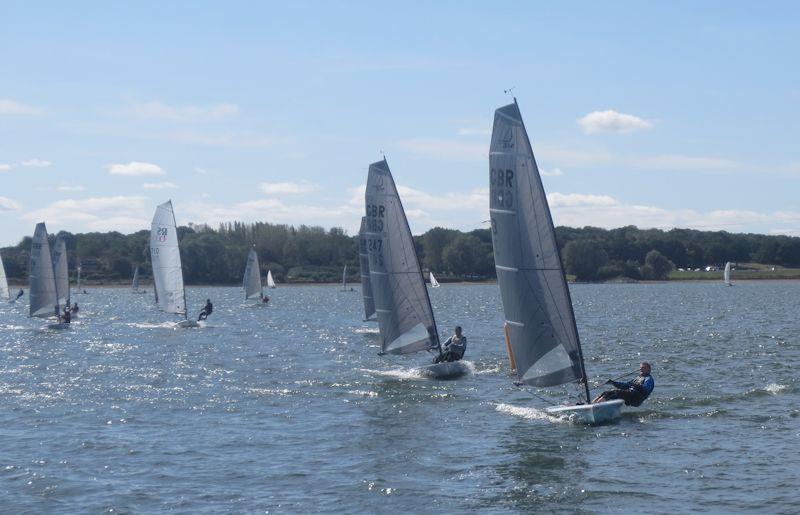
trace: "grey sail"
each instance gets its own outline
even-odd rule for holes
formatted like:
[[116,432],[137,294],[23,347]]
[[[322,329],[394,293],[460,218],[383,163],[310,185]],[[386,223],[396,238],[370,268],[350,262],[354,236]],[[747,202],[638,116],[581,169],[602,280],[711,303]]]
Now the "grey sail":
[[7,281],[7,279],[2,259],[2,256],[0,256],[0,298],[5,299],[10,299],[10,293]]
[[250,249],[247,259],[245,272],[243,278],[243,284],[246,299],[259,299],[262,293],[262,284],[258,257],[255,249]]
[[362,217],[359,232],[359,259],[363,301],[365,316],[365,320],[369,320],[375,313],[375,304],[373,298],[370,276],[368,248],[368,239],[366,235],[366,217]]
[[158,206],[154,215],[151,227],[150,247],[154,281],[159,308],[166,312],[186,315],[185,292],[175,218],[171,201]]
[[56,288],[55,278],[47,232],[45,223],[37,223],[31,246],[30,259],[29,292],[29,316],[45,318],[55,316],[59,309]]
[[67,255],[65,241],[59,236],[56,240],[52,253],[53,267],[55,279],[58,303],[62,307],[70,305],[70,292]]
[[421,271],[408,222],[386,160],[370,164],[365,196],[366,210],[366,232],[371,284],[381,337],[382,353],[404,354],[439,347],[439,339],[428,294]]
[[132,282],[132,290],[134,291],[138,291],[139,289],[139,268],[140,267],[136,266],[134,272]]
[[550,211],[541,179],[516,101],[512,104],[496,109],[490,149],[490,211],[495,263],[510,342],[520,381],[535,386],[553,386],[585,378],[581,349],[570,296],[563,270]]

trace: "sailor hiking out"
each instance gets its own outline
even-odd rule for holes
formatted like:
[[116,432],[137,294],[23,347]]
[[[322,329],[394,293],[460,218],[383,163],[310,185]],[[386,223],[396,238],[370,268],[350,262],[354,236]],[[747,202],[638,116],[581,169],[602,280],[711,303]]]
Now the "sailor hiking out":
[[205,305],[201,311],[198,318],[198,321],[205,320],[207,319],[209,315],[213,312],[213,306],[210,300],[211,299],[207,299]]
[[654,380],[651,374],[651,368],[650,364],[646,362],[641,362],[639,369],[639,376],[630,381],[624,382],[618,382],[613,380],[609,380],[605,383],[615,387],[615,390],[606,391],[599,395],[592,403],[596,403],[616,399],[620,399],[624,400],[626,405],[638,407],[647,399],[654,389]]
[[462,333],[462,329],[460,326],[456,326],[453,335],[445,341],[441,353],[434,359],[434,363],[447,362],[452,362],[457,361],[463,358],[467,344],[467,338]]

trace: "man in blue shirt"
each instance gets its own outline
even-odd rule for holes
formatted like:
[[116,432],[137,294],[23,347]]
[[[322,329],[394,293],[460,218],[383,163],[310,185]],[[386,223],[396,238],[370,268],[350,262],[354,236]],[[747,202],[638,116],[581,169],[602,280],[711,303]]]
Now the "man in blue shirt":
[[434,359],[434,363],[459,361],[458,360],[462,359],[466,349],[467,339],[462,333],[462,328],[459,326],[455,326],[454,335],[444,342],[442,352]]
[[610,384],[617,389],[604,392],[595,399],[593,403],[603,402],[615,399],[623,399],[628,406],[640,406],[647,399],[654,389],[654,380],[651,375],[651,368],[650,364],[646,362],[641,362],[639,369],[640,375],[632,381],[624,382],[619,382],[610,380],[605,384]]

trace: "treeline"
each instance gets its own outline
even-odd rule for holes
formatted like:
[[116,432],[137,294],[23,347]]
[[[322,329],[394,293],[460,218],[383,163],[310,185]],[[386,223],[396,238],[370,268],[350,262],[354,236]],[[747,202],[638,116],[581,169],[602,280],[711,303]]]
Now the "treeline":
[[[674,267],[699,268],[709,265],[720,265],[727,261],[800,266],[800,238],[792,237],[676,229],[668,231],[639,229],[631,226],[610,230],[589,227],[581,228],[557,227],[557,238],[566,270],[579,280],[592,281],[624,277],[635,279],[664,279]],[[233,222],[212,229],[204,224],[178,228],[186,282],[192,284],[237,284],[241,281],[247,253],[253,244],[258,251],[262,270],[271,270],[278,282],[335,282],[340,280],[343,265],[348,265],[348,281],[359,282],[357,237],[348,235],[341,228],[325,229],[319,227]],[[73,234],[65,232],[59,234],[65,238],[73,277],[78,263],[82,265],[82,278],[87,283],[129,282],[135,266],[139,266],[142,278],[150,275],[149,246],[149,230],[126,235],[117,232]],[[433,271],[443,280],[483,280],[495,277],[490,229],[482,229],[466,232],[435,227],[414,239],[422,267]],[[17,246],[0,249],[9,279],[19,282],[27,280],[31,238],[26,236]]]

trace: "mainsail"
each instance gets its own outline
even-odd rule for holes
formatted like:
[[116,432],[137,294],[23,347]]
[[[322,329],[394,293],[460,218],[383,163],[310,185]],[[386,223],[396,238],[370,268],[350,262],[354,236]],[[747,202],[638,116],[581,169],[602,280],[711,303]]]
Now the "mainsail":
[[267,279],[267,287],[272,289],[276,288],[276,284],[271,273],[271,270],[268,270]]
[[433,287],[435,288],[440,286],[439,282],[436,279],[433,273],[431,272],[429,272],[429,276],[431,287]]
[[255,249],[250,249],[247,259],[246,266],[243,278],[243,286],[246,299],[258,299],[262,294],[261,276],[258,257]]
[[727,262],[724,269],[724,283],[728,285],[732,284],[731,283],[731,263]]
[[55,279],[58,303],[62,307],[70,305],[70,292],[67,255],[65,241],[59,236],[56,240],[52,253],[53,267]]
[[151,227],[150,247],[154,281],[157,292],[157,299],[160,307],[164,312],[186,315],[185,293],[176,224],[172,205],[169,201],[158,206],[154,215]]
[[411,233],[396,187],[387,163],[385,159],[370,165],[365,196],[366,210],[366,231],[370,276],[381,337],[382,353],[404,354],[439,347],[439,338],[428,294],[421,271]]
[[536,386],[552,386],[579,380],[587,384],[580,343],[569,291],[565,278],[548,203],[526,130],[515,99],[515,103],[496,109],[490,149],[490,211],[495,263],[510,343],[519,378],[522,382]]
[[46,227],[44,222],[36,224],[35,232],[32,240],[30,256],[29,293],[29,316],[40,317],[44,318],[54,316],[60,312],[58,304],[54,271]]
[[366,235],[366,217],[362,217],[359,232],[359,255],[360,273],[362,289],[362,293],[365,316],[365,320],[369,320],[375,313],[375,306],[373,298],[370,276],[368,246],[368,239]]
[[10,299],[10,293],[7,281],[7,279],[2,259],[2,256],[0,256],[0,298],[6,299]]
[[134,272],[132,282],[132,290],[136,293],[139,289],[139,268],[140,267],[136,266]]

